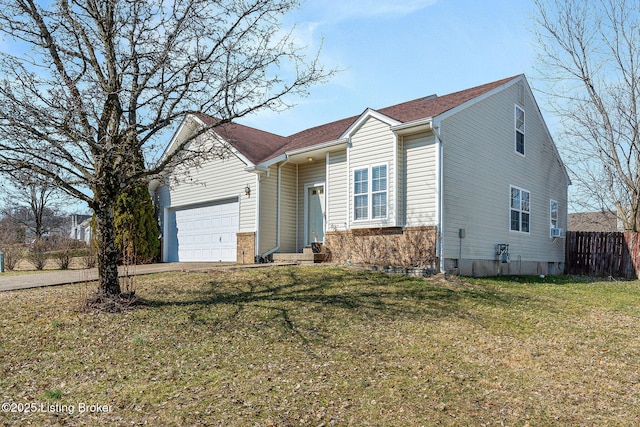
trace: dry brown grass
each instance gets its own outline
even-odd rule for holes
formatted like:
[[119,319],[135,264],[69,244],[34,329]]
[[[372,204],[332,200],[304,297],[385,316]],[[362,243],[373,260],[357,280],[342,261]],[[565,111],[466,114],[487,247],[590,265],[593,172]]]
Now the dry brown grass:
[[[89,293],[86,285],[1,293],[0,400],[6,403],[43,404],[55,411],[31,413],[0,412],[1,425],[129,425],[332,426],[508,425],[512,426],[633,425],[640,424],[640,315],[638,282],[597,283],[565,279],[477,280],[413,279],[340,268],[312,267],[190,273],[174,273],[139,277],[135,291],[145,304],[123,314],[77,311],[78,302]],[[108,413],[77,413],[79,403],[109,405]],[[65,406],[75,408],[75,414],[64,413]]]

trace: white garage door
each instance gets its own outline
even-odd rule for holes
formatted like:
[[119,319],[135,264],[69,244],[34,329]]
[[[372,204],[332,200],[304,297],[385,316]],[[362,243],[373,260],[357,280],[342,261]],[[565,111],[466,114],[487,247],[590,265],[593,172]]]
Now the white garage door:
[[209,205],[175,210],[175,238],[173,242],[176,247],[171,250],[171,261],[191,262],[204,261],[213,261],[236,262],[237,234],[239,227],[239,209],[238,200],[231,200]]

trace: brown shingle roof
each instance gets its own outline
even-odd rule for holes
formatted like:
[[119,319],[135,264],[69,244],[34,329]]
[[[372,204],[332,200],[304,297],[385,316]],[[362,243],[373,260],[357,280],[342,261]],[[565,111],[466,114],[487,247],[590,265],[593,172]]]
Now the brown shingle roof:
[[[279,148],[287,143],[287,138],[278,135],[236,123],[229,123],[213,128],[214,132],[216,133],[235,148],[252,162],[256,164],[270,157]],[[204,114],[199,114],[198,117],[207,125],[213,125],[219,120]]]
[[[283,137],[267,132],[234,123],[215,128],[215,132],[229,142],[255,164],[278,156],[288,151],[312,146],[338,139],[360,116],[355,116],[307,129],[287,137]],[[518,76],[508,78],[442,96],[429,96],[376,110],[380,113],[398,121],[404,123],[425,118],[435,117],[468,101],[492,90],[512,80]],[[202,114],[198,116],[208,124],[212,124],[215,119]]]
[[479,86],[438,97],[439,96],[422,98],[417,99],[378,110],[378,112],[404,123],[424,118],[433,117],[437,116],[470,100],[494,89],[512,80],[519,76],[514,76],[508,78],[489,83]]
[[613,232],[618,231],[618,221],[616,213],[611,211],[601,211],[597,212],[592,212],[570,213],[568,216],[568,230],[571,231],[594,232]]

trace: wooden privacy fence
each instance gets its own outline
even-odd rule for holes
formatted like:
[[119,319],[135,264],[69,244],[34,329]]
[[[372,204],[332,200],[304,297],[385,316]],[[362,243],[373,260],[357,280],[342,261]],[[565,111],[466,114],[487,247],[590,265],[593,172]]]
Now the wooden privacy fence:
[[567,232],[566,241],[566,274],[573,274],[609,277],[622,277],[632,279],[638,278],[638,273],[640,269],[640,233],[632,232]]

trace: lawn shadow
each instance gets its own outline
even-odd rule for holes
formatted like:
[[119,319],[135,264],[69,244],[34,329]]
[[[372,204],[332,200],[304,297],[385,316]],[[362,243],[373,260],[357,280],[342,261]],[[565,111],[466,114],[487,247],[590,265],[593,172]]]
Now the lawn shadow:
[[468,286],[459,281],[452,283],[445,280],[425,280],[400,276],[392,276],[382,273],[343,268],[310,268],[282,267],[241,274],[212,273],[203,286],[183,291],[176,299],[170,293],[154,298],[145,298],[145,305],[153,307],[171,306],[190,308],[190,321],[214,328],[237,328],[245,325],[274,326],[287,331],[295,336],[307,346],[313,341],[325,341],[330,337],[325,324],[336,319],[358,322],[374,319],[378,322],[391,322],[402,319],[419,318],[425,321],[448,316],[468,316],[467,307],[471,304],[505,305],[524,302],[521,297],[504,292],[494,287],[486,288],[478,285]]

